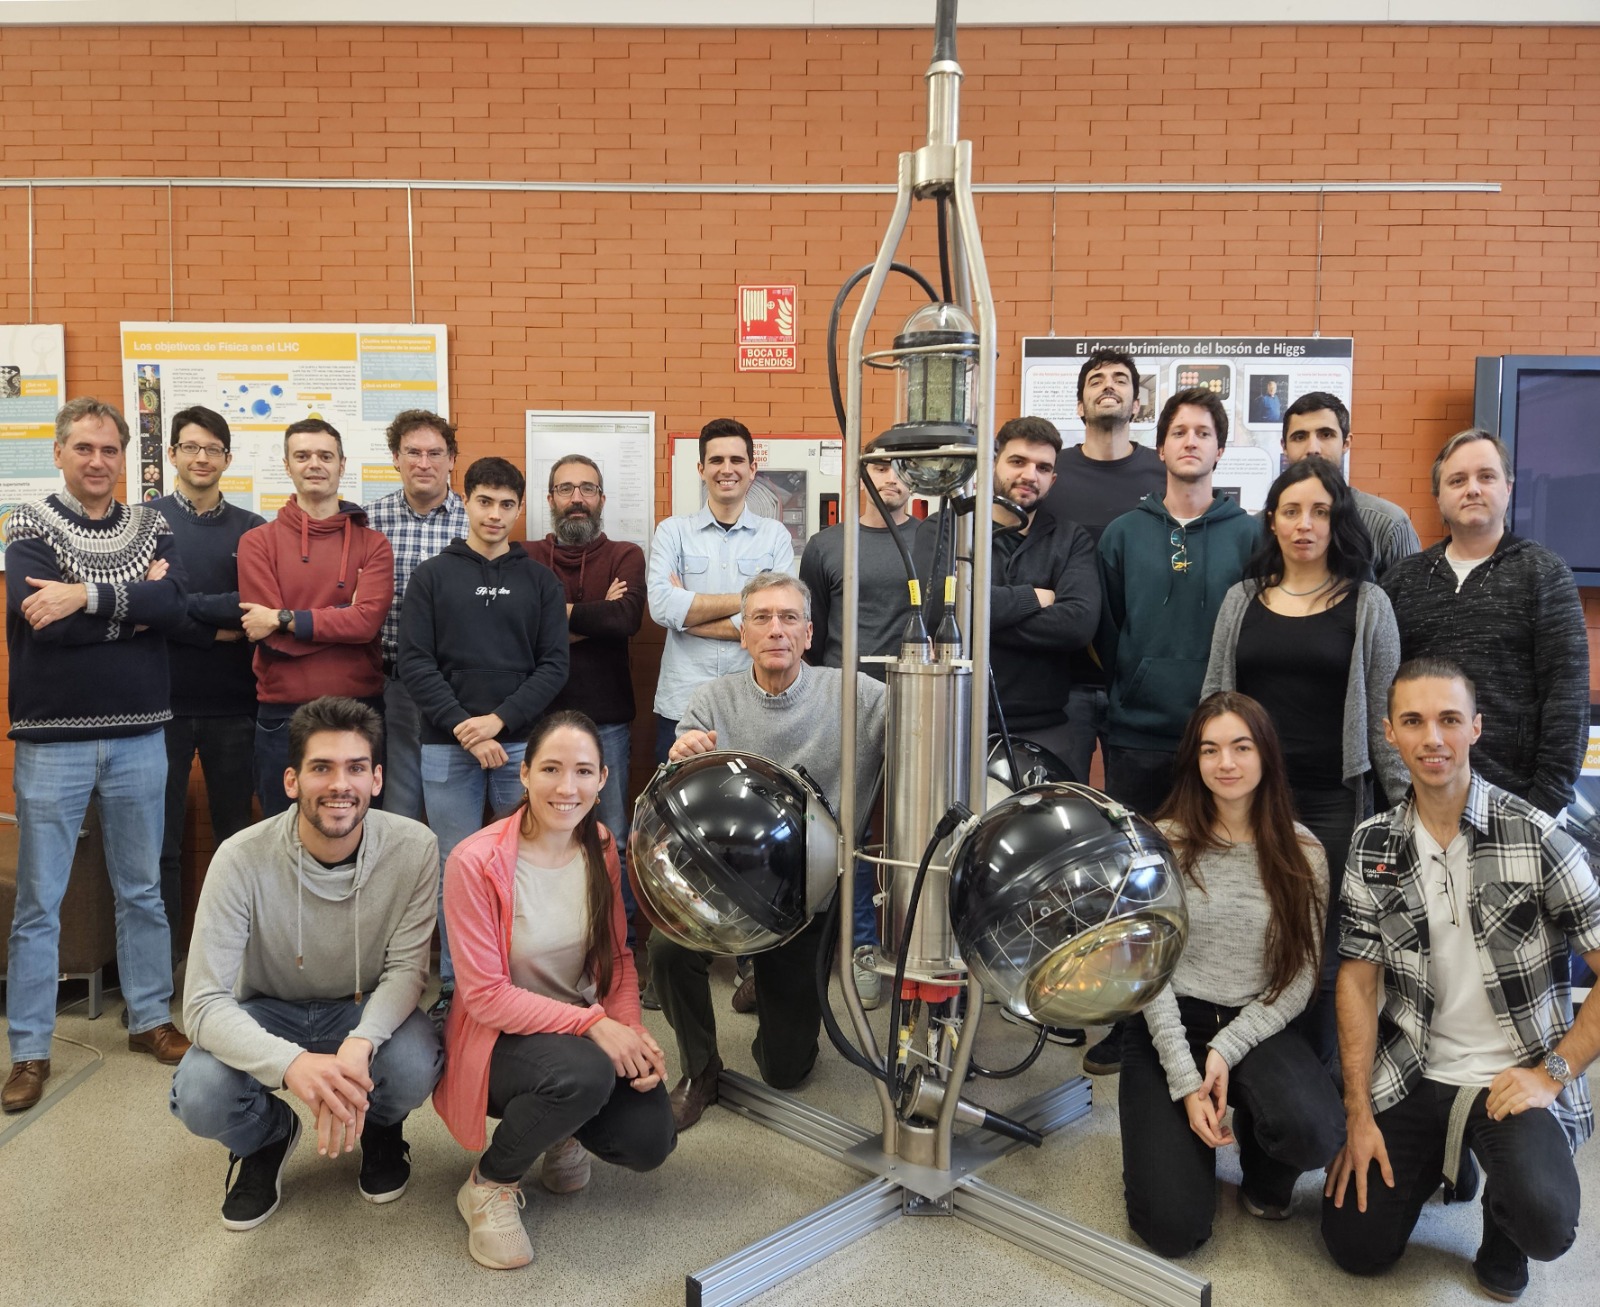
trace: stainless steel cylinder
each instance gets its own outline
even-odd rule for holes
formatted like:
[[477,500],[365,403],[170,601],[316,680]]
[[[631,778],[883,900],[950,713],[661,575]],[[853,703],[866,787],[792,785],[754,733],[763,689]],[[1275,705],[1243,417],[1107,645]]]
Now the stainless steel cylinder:
[[[969,731],[972,679],[969,667],[945,663],[924,664],[903,660],[888,665],[886,747],[889,760],[885,814],[885,855],[889,862],[883,878],[886,896],[878,963],[891,972],[905,933],[906,914],[918,866],[932,831],[955,800],[965,801],[968,789]],[[907,957],[908,978],[941,979],[962,970],[948,916],[948,863],[951,841],[936,850],[922,890]]]

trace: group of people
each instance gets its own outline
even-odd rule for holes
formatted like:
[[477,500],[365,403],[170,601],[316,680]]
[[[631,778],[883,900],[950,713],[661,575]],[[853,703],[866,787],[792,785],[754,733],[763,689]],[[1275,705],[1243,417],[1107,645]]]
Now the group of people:
[[[521,1183],[531,1169],[557,1194],[587,1182],[591,1155],[641,1170],[659,1165],[715,1098],[722,1068],[707,957],[647,929],[626,885],[631,642],[646,610],[666,631],[655,701],[657,762],[737,748],[803,767],[838,804],[840,698],[855,676],[863,814],[883,755],[882,666],[842,667],[843,527],[819,531],[796,562],[788,528],[748,507],[757,454],[747,427],[717,418],[699,436],[703,508],[659,523],[649,552],[604,536],[601,469],[580,453],[556,462],[547,485],[550,534],[526,547],[509,539],[526,497],[523,475],[504,458],[477,459],[454,491],[455,429],[436,413],[403,412],[388,431],[401,488],[364,509],[341,499],[342,441],[320,418],[289,426],[283,454],[294,492],[269,524],[222,498],[232,436],[219,414],[193,407],[172,422],[173,493],[145,509],[116,501],[128,428],[112,406],[76,399],[58,417],[56,452],[65,490],[14,512],[7,528],[8,633],[21,847],[7,989],[12,1061],[4,1109],[32,1107],[48,1078],[60,902],[90,797],[105,827],[131,1047],[174,1064],[173,1113],[233,1155],[223,1223],[248,1230],[273,1213],[301,1120],[275,1093],[285,1088],[310,1109],[323,1155],[362,1149],[359,1191],[374,1203],[400,1197],[410,1174],[403,1119],[428,1098],[476,1162],[457,1196],[474,1259],[501,1268],[529,1262]],[[1551,552],[1506,530],[1512,467],[1500,441],[1475,429],[1450,439],[1432,470],[1447,539],[1424,552],[1404,510],[1346,484],[1349,412],[1333,394],[1304,394],[1282,409],[1284,469],[1258,520],[1213,485],[1229,417],[1210,390],[1180,390],[1160,410],[1154,450],[1131,440],[1140,376],[1131,357],[1103,351],[1079,372],[1080,446],[1037,417],[1008,421],[995,436],[991,636],[997,715],[1085,782],[1098,745],[1111,798],[1161,824],[1190,889],[1191,939],[1169,990],[1082,1055],[1090,1073],[1119,1072],[1129,1224],[1163,1255],[1185,1254],[1211,1234],[1216,1147],[1238,1141],[1246,1211],[1281,1218],[1301,1172],[1328,1167],[1323,1234],[1338,1264],[1368,1274],[1395,1261],[1431,1192],[1470,1198],[1485,1168],[1481,1284],[1515,1297],[1532,1257],[1557,1257],[1576,1234],[1575,1148],[1592,1124],[1581,1072],[1600,1050],[1600,1015],[1571,1019],[1567,950],[1600,962],[1600,900],[1585,860],[1554,820],[1571,799],[1589,725],[1587,638],[1572,574]],[[897,654],[912,601],[900,546],[919,563],[937,622],[947,515],[917,521],[892,462],[865,462],[858,558],[862,654]],[[778,1088],[803,1082],[819,1053],[818,924],[750,963],[733,1005],[755,1015],[755,1065]],[[198,752],[218,844],[193,913],[182,1035],[169,1020],[188,778]],[[677,1041],[678,1079],[641,1020],[641,1003],[659,1006]],[[855,943],[874,942],[873,885],[858,876]],[[441,995],[421,1012],[437,923]],[[864,959],[853,978],[870,1008],[883,982]]]

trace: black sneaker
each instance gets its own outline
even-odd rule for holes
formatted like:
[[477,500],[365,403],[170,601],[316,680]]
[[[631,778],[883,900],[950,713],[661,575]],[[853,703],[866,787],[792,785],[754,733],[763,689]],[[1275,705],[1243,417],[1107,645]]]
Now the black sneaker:
[[654,990],[653,981],[647,981],[640,991],[640,1005],[643,1010],[654,1011],[661,1011],[661,1004]]
[[410,1177],[409,1148],[402,1134],[403,1121],[386,1126],[378,1126],[367,1121],[361,1136],[362,1157],[358,1185],[362,1197],[371,1203],[382,1204],[396,1200],[404,1194]]
[[439,994],[433,1005],[427,1010],[427,1014],[442,1038],[445,1023],[452,1003],[454,991],[454,984],[450,983],[442,986]]
[[1106,1037],[1085,1052],[1082,1059],[1082,1072],[1091,1075],[1114,1075],[1120,1073],[1122,1050],[1122,1027],[1120,1023],[1112,1026]]
[[1528,1259],[1518,1246],[1502,1231],[1485,1205],[1483,1212],[1483,1241],[1472,1264],[1478,1284],[1489,1297],[1501,1302],[1515,1302],[1522,1296],[1529,1283]]
[[[284,1137],[242,1158],[230,1153],[227,1194],[222,1209],[223,1226],[230,1231],[247,1231],[255,1228],[267,1220],[280,1206],[282,1176],[288,1158],[300,1138],[301,1124],[299,1115],[284,1106],[290,1117],[290,1125]],[[237,1180],[233,1177],[237,1166]]]
[[1044,1026],[1016,1012],[1008,1006],[1001,1006],[1001,1018],[1009,1023],[1029,1028],[1036,1031],[1042,1028],[1046,1033],[1046,1041],[1065,1047],[1079,1047],[1086,1043],[1086,1034],[1083,1029],[1048,1026]]

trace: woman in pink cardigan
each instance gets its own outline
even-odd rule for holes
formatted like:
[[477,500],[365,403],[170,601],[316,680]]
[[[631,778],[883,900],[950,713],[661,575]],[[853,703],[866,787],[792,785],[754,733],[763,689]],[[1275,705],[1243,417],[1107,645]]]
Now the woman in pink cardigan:
[[455,963],[457,989],[445,1028],[446,1070],[434,1094],[436,1109],[458,1142],[473,1150],[485,1149],[485,1115],[500,1118],[493,1137],[458,1194],[457,1207],[469,1227],[469,1253],[483,1266],[506,1270],[532,1261],[532,1247],[521,1218],[521,1179],[543,1153],[540,1181],[552,1193],[581,1189],[590,1177],[590,1154],[640,1172],[659,1167],[676,1144],[661,1048],[640,1023],[638,981],[626,936],[616,843],[595,815],[596,796],[607,780],[596,727],[582,712],[558,712],[542,719],[531,733],[520,774],[527,794],[521,809],[461,843],[447,860],[443,904]]

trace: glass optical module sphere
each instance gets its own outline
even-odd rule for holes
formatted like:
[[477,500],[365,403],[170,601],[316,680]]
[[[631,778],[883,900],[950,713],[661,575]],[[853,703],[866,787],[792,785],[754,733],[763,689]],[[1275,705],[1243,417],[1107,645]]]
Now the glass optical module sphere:
[[838,829],[823,797],[809,779],[759,755],[719,750],[661,766],[636,802],[627,870],[637,901],[655,927],[687,948],[723,955],[750,954],[776,947],[796,935],[825,903],[838,877]]
[[893,350],[868,360],[896,371],[896,422],[874,442],[875,452],[896,454],[895,471],[914,491],[927,495],[950,494],[972,476],[976,454],[977,391],[976,376],[979,336],[970,316],[956,304],[929,303],[914,312],[894,339]]
[[1077,784],[1044,784],[1015,793],[975,821],[959,844],[952,861],[949,914],[963,959],[986,987],[1016,1010],[1043,1024],[1068,1027],[1107,1024],[1142,1010],[1170,979],[1187,938],[1188,920],[1180,873],[1172,850],[1152,825],[1098,792]]

